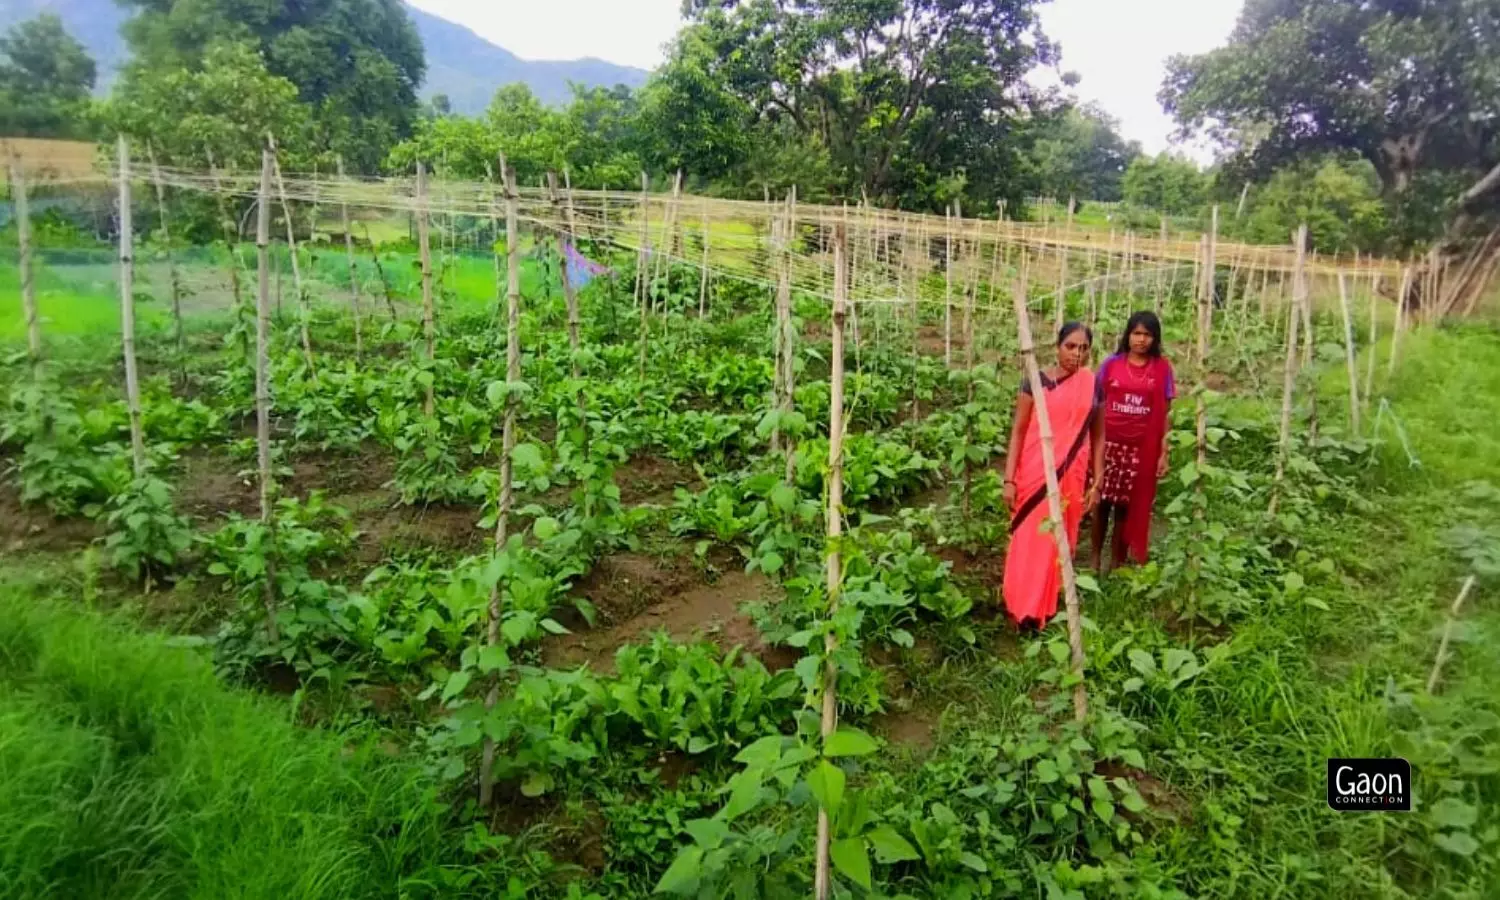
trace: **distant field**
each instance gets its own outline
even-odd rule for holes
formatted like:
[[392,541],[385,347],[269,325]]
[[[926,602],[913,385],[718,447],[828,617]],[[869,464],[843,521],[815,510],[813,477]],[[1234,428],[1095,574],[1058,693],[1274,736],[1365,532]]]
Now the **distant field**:
[[69,179],[86,176],[96,170],[97,156],[97,145],[92,142],[25,138],[0,138],[0,158],[6,166],[13,157],[19,157],[24,171],[29,179],[39,181]]

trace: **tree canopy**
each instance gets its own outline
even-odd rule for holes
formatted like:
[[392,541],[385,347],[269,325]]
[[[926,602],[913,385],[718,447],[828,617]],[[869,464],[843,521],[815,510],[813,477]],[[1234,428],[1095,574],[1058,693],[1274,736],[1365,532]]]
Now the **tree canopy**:
[[295,85],[298,102],[307,107],[313,131],[307,136],[318,148],[341,154],[352,171],[376,171],[393,144],[410,134],[419,110],[416,92],[426,70],[421,42],[400,0],[323,0],[315,3],[283,0],[119,0],[136,13],[124,28],[134,58],[127,70],[126,87],[168,75],[175,70],[204,71],[210,49],[227,41],[249,45],[263,57],[265,71]]
[[1132,161],[1122,179],[1122,196],[1126,202],[1136,206],[1148,207],[1170,215],[1182,215],[1197,211],[1206,203],[1212,179],[1188,159],[1163,153],[1155,157],[1139,156]]
[[60,19],[54,14],[42,14],[34,19],[17,24],[0,38],[0,133],[16,136],[58,138],[80,136],[88,131],[87,115],[89,96],[96,79],[96,66],[81,44],[66,32]]
[[718,163],[745,162],[755,153],[753,131],[795,135],[801,144],[827,156],[825,168],[838,191],[914,208],[933,208],[965,194],[974,205],[991,205],[999,198],[1019,199],[1024,183],[1025,116],[1035,95],[1023,79],[1035,66],[1055,61],[1055,49],[1042,32],[1036,14],[1037,0],[899,0],[853,3],[842,0],[803,0],[794,4],[760,0],[687,0],[683,6],[691,21],[657,85],[657,104],[686,110],[705,100],[710,110],[726,113],[727,122],[698,122],[698,127],[737,128]]
[[1118,132],[1118,122],[1098,107],[1091,105],[1068,105],[1039,129],[1032,153],[1041,194],[1065,201],[1071,197],[1079,200],[1116,201],[1122,199],[1122,187],[1125,171],[1142,152],[1139,143],[1125,141]]
[[1330,153],[1362,156],[1373,168],[1398,229],[1397,250],[1434,237],[1446,224],[1445,252],[1456,253],[1490,233],[1500,214],[1500,103],[1500,7],[1491,0],[1248,0],[1228,44],[1206,54],[1172,59],[1160,99],[1187,132],[1211,135],[1230,153],[1230,166],[1262,176],[1281,166]]

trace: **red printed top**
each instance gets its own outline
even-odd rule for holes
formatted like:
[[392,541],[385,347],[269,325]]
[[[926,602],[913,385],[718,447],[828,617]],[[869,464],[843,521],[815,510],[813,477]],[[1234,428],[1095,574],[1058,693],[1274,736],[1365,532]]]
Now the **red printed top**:
[[1176,397],[1174,373],[1169,362],[1159,356],[1144,366],[1134,366],[1125,355],[1115,354],[1105,360],[1098,371],[1099,391],[1104,397],[1105,425],[1105,440],[1133,445],[1145,442],[1159,406]]

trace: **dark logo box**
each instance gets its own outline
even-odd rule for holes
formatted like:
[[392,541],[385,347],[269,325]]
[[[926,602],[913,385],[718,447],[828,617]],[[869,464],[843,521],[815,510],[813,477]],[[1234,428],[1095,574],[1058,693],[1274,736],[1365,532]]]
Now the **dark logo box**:
[[1330,808],[1339,811],[1410,811],[1412,807],[1412,773],[1410,763],[1403,758],[1373,759],[1351,759],[1335,758],[1327,760],[1327,801]]

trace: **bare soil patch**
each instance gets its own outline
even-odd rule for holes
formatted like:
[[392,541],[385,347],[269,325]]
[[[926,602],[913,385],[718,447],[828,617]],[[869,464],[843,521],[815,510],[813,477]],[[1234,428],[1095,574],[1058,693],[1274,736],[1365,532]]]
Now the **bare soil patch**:
[[752,621],[738,609],[742,604],[771,598],[775,587],[765,576],[730,570],[711,583],[705,583],[679,560],[664,561],[637,554],[618,554],[602,560],[577,589],[599,610],[598,625],[592,629],[580,622],[573,623],[573,633],[553,639],[544,646],[543,659],[548,666],[569,667],[584,664],[599,672],[613,671],[615,652],[626,644],[647,642],[652,634],[662,630],[676,640],[709,639],[726,649],[738,646],[759,657],[770,669],[785,668],[795,663],[797,655],[792,651],[767,646]]
[[435,549],[459,552],[478,551],[490,535],[478,526],[482,511],[472,506],[436,504],[411,506],[399,505],[394,494],[383,489],[335,498],[335,502],[349,509],[359,536],[355,550],[356,561],[367,564],[374,564],[387,554],[411,550]]
[[690,485],[699,481],[697,474],[693,469],[672,460],[645,454],[637,454],[615,472],[615,482],[620,488],[622,505],[633,505],[646,503],[665,504],[672,502],[676,487]]
[[196,449],[183,454],[181,458],[182,473],[176,480],[176,505],[179,511],[195,518],[213,520],[237,513],[248,518],[259,512],[259,495],[252,464],[238,462],[224,451]]
[[80,549],[95,540],[100,533],[96,523],[85,518],[57,519],[43,507],[22,505],[17,489],[9,484],[0,482],[0,553],[13,554],[32,552],[62,552]]

